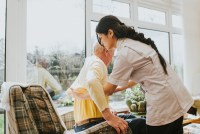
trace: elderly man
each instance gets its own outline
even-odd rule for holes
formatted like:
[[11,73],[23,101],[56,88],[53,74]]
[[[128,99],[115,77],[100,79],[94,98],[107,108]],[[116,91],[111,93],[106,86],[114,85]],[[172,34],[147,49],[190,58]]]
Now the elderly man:
[[[105,94],[103,88],[104,83],[106,82],[108,73],[107,72],[107,67],[112,60],[113,54],[114,54],[114,50],[110,50],[110,51],[107,50],[103,47],[98,44],[96,44],[94,48],[94,55],[90,57],[87,57],[84,65],[79,74],[79,75],[70,88],[69,92],[73,95],[75,99],[74,102],[74,115],[76,124],[74,129],[76,133],[77,132],[82,131],[97,124],[106,120],[108,124],[115,128],[118,134],[121,133],[125,134],[127,129],[128,125],[133,129],[134,127],[135,131],[139,131],[137,125],[141,124],[141,123],[145,124],[145,120],[139,120],[136,122],[132,121],[132,120],[127,123],[124,119],[130,118],[134,118],[134,116],[125,117],[125,116],[121,118],[111,113],[111,112],[108,105],[108,98]],[[134,133],[137,134],[141,134],[139,133]]]

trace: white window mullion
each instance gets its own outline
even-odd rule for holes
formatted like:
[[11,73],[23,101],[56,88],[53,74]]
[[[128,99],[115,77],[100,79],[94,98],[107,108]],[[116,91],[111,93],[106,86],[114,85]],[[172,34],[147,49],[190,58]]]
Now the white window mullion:
[[143,28],[150,29],[154,30],[161,31],[169,32],[170,30],[171,29],[165,26],[159,25],[158,25],[150,23],[143,22],[139,21],[138,23],[138,27]]
[[173,57],[174,56],[173,53],[173,43],[172,36],[172,32],[169,32],[169,40],[170,38],[169,42],[170,52],[169,50],[170,58],[170,64],[173,65],[174,64]]
[[91,34],[91,28],[90,30],[91,26],[90,21],[92,17],[92,0],[86,0],[86,4],[85,2],[86,6],[86,22],[85,20],[86,24],[86,29],[85,27],[86,31],[86,56],[88,56],[92,55],[91,51],[92,53],[92,49]]
[[133,5],[134,10],[133,8],[133,13],[132,14],[134,15],[134,19],[133,22],[134,20],[134,25],[133,25],[135,30],[138,31],[138,26],[139,28],[138,24],[139,26],[138,13],[138,1],[134,1],[134,7]]
[[6,81],[25,82],[26,82],[26,7],[26,0],[7,0],[7,21],[6,30],[7,28],[6,39]]

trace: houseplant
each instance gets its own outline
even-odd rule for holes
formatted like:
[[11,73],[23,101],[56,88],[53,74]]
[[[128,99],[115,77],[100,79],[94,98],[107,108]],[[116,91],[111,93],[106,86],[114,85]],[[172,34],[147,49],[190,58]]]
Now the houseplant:
[[146,105],[145,96],[143,92],[142,93],[141,88],[139,84],[137,84],[137,85],[131,88],[132,89],[127,89],[125,95],[126,103],[132,113],[133,112],[139,114],[145,114],[146,112]]

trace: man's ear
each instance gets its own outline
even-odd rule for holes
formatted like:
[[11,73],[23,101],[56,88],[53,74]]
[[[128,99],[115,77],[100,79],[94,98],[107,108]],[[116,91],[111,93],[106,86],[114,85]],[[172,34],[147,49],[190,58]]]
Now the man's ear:
[[112,29],[109,29],[108,32],[108,36],[113,37],[114,37],[114,33]]

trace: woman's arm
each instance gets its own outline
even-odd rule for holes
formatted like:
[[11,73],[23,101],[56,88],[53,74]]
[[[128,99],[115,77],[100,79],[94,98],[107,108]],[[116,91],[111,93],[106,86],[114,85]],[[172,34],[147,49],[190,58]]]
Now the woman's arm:
[[119,87],[117,87],[115,91],[114,92],[114,93],[120,91],[127,90],[125,89],[130,88],[136,85],[138,83],[133,82],[135,81],[130,80],[127,86]]
[[103,89],[104,87],[104,91],[105,95],[109,96],[112,95],[117,87],[117,85],[114,85],[108,82],[104,85]]
[[104,91],[105,95],[109,96],[116,92],[125,90],[126,89],[134,86],[138,83],[133,82],[135,81],[130,80],[127,86],[119,87],[116,86],[118,85],[114,85],[108,82],[104,85]]

